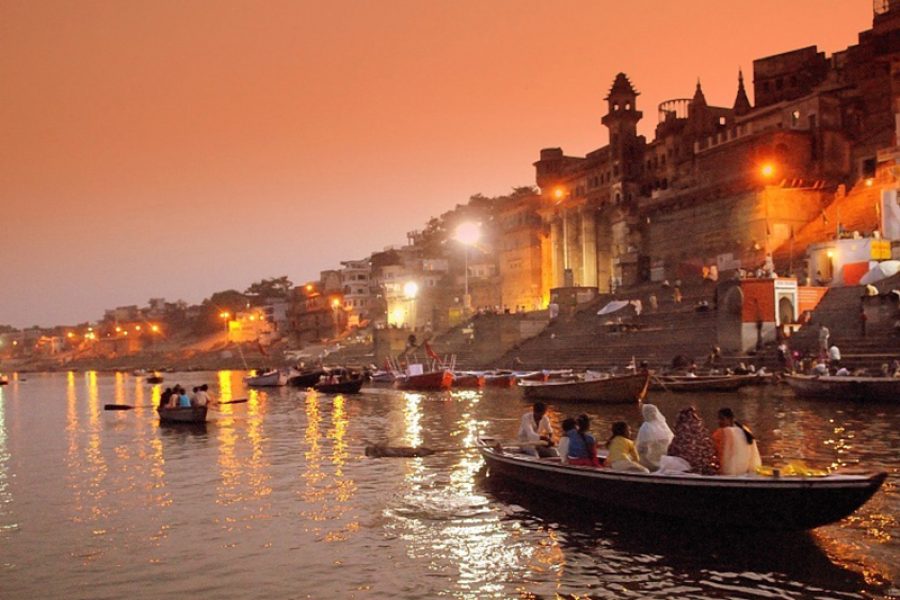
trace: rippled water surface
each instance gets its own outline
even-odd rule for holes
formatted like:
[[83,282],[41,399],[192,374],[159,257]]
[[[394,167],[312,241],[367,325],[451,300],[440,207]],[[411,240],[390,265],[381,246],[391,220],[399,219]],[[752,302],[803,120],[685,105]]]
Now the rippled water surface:
[[[758,432],[763,454],[885,469],[891,474],[884,488],[856,514],[840,523],[805,534],[779,535],[722,531],[631,515],[567,511],[557,498],[537,498],[484,473],[482,459],[471,448],[478,433],[513,438],[519,417],[529,409],[515,390],[420,394],[373,388],[358,396],[331,397],[289,389],[245,390],[238,372],[168,374],[166,383],[190,386],[208,382],[222,399],[248,397],[248,403],[223,406],[202,430],[160,427],[152,409],[160,390],[131,375],[90,373],[28,374],[0,390],[0,598],[157,598],[170,594],[210,598],[392,597],[531,598],[863,598],[900,595],[898,460],[900,453],[900,411],[896,405],[857,405],[796,400],[781,388],[753,389],[736,394],[687,397],[657,394],[651,398],[670,420],[681,406],[693,401],[711,426],[717,408],[727,404]],[[624,418],[635,431],[641,422],[637,406],[551,406],[553,420],[586,410],[595,420],[594,432],[605,439],[610,421]],[[365,458],[364,445],[377,442],[447,449],[427,458]],[[134,411],[104,412],[106,402],[138,405]]]

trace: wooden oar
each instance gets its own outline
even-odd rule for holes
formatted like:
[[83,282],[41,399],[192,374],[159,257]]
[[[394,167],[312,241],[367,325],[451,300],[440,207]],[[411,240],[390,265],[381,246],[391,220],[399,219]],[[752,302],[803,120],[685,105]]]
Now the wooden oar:
[[[122,411],[127,410],[131,410],[137,408],[156,408],[156,405],[143,405],[139,406],[119,404],[105,404],[103,409],[113,411],[118,410]],[[243,398],[224,402],[209,403],[211,404],[209,406],[244,403],[248,402],[248,398]]]
[[666,393],[670,392],[670,391],[661,378],[655,375],[651,378],[663,388]]
[[[371,445],[365,447],[365,455],[369,457],[422,457],[431,455],[440,452],[465,451],[479,448],[479,446],[463,446],[453,447],[431,448],[420,446],[401,446]],[[533,442],[508,441],[501,444],[505,446],[530,447],[547,445],[547,441]]]

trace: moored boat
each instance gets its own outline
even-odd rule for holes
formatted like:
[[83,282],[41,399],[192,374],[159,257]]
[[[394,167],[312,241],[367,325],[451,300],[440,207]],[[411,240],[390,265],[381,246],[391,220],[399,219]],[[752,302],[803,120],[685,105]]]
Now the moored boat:
[[601,506],[613,513],[627,511],[707,523],[715,527],[733,527],[790,531],[810,529],[840,520],[860,508],[880,487],[887,476],[886,472],[846,473],[837,472],[821,477],[709,476],[679,473],[675,474],[638,473],[560,464],[558,459],[543,459],[496,449],[496,440],[484,437],[478,441],[479,451],[486,461],[489,473],[526,484],[534,492],[543,491],[566,496],[569,501],[578,500],[595,507]]
[[328,394],[354,394],[359,393],[364,383],[364,379],[360,377],[336,383],[317,383],[312,387],[318,392]]
[[318,368],[317,370],[305,371],[287,378],[287,384],[295,387],[308,388],[313,386],[320,381],[321,376],[326,375],[326,371]]
[[651,389],[659,391],[684,392],[730,392],[746,386],[762,385],[772,381],[772,376],[768,374],[754,374],[741,375],[701,375],[693,377],[681,375],[677,376],[659,376],[651,378]]
[[608,404],[640,402],[646,396],[649,383],[649,373],[639,373],[634,375],[611,376],[599,378],[567,381],[563,380],[553,380],[546,382],[534,382],[524,381],[519,383],[524,393],[525,398],[573,402],[588,402]]
[[517,381],[516,375],[512,373],[490,373],[485,375],[485,387],[504,388],[511,388],[515,386]]
[[258,375],[247,377],[244,378],[244,383],[250,386],[259,387],[276,387],[285,386],[289,378],[287,373],[278,370],[274,370]]
[[454,378],[452,384],[452,388],[465,389],[478,389],[485,386],[485,376],[481,374],[475,373],[457,372],[459,373],[454,373]]
[[202,424],[206,422],[207,410],[207,406],[197,406],[193,407],[157,408],[158,415],[161,423]]
[[433,391],[446,390],[451,388],[453,381],[453,373],[446,369],[418,374],[410,374],[404,375],[396,379],[395,383],[396,389],[411,391]]
[[3,375],[1,376],[0,377],[0,385],[7,385],[9,384],[9,380],[7,376]]
[[895,402],[900,398],[900,378],[880,377],[791,375],[785,374],[784,379],[797,396],[822,399]]
[[164,379],[160,374],[154,374],[149,376],[145,377],[145,381],[149,384],[158,384],[163,383]]

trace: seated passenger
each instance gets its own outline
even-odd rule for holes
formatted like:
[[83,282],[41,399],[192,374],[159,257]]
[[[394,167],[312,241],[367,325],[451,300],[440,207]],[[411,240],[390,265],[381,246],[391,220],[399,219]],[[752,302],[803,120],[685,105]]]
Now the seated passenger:
[[602,465],[597,456],[597,446],[595,438],[589,433],[590,423],[589,417],[585,414],[581,414],[576,420],[576,429],[569,431],[568,457],[567,462],[571,465],[601,467]]
[[716,475],[719,470],[718,460],[713,442],[708,431],[699,415],[693,407],[688,407],[679,412],[676,422],[673,439],[669,446],[666,456],[661,458],[660,464],[661,470],[670,471],[686,470],[690,472],[706,475]]
[[553,443],[552,436],[552,430],[549,419],[546,414],[547,410],[545,405],[541,402],[535,402],[532,411],[523,415],[520,422],[520,426],[517,436],[518,441],[528,444],[521,447],[522,452],[539,457],[554,457],[558,456],[556,449],[552,447]]
[[635,442],[641,464],[651,470],[658,470],[660,458],[665,455],[673,436],[673,432],[669,427],[664,417],[654,404],[643,404],[642,411],[644,421],[639,430]]
[[185,389],[179,386],[176,386],[177,394],[178,394],[177,401],[177,406],[180,408],[185,408],[191,406],[190,398],[187,394]]
[[172,388],[166,388],[162,393],[160,397],[159,404],[159,409],[168,408],[171,401],[171,397],[173,392]]
[[607,443],[607,447],[609,451],[606,462],[609,467],[615,470],[649,473],[648,469],[639,463],[640,458],[634,444],[630,438],[630,431],[626,422],[622,421],[617,421],[612,426],[612,436]]
[[562,423],[561,427],[563,432],[558,445],[557,448],[562,464],[568,464],[568,453],[570,441],[569,436],[570,432],[574,432],[576,428],[576,421],[572,418],[566,418]]
[[761,466],[761,459],[754,436],[747,427],[735,420],[733,412],[730,408],[722,408],[718,413],[719,428],[713,432],[712,436],[720,466],[720,475],[740,475],[750,473],[755,473],[757,467]]

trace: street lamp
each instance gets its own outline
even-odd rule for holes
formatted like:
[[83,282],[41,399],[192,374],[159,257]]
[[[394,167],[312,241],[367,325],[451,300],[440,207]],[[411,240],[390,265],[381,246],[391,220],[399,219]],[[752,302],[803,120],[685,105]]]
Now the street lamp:
[[231,315],[228,311],[223,311],[219,313],[219,317],[223,320],[223,323],[225,328],[225,332],[228,333],[228,319],[229,319]]
[[464,305],[464,311],[470,310],[471,301],[468,282],[469,274],[468,268],[469,248],[477,244],[481,236],[480,227],[478,223],[467,222],[459,225],[455,232],[454,238],[465,246]]

